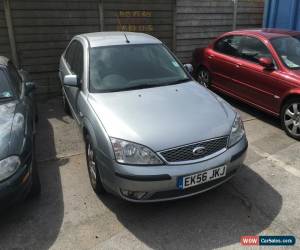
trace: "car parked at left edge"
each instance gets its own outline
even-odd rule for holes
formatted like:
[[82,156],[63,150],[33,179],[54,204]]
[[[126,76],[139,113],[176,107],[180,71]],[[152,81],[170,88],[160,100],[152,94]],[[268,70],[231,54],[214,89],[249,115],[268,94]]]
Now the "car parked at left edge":
[[13,63],[7,58],[0,56],[0,146],[0,209],[6,208],[24,199],[29,196],[34,196],[39,194],[41,189],[39,177],[37,168],[35,164],[34,149],[34,141],[36,116],[33,91],[34,93],[35,84],[29,80],[28,73],[22,70],[17,70]]

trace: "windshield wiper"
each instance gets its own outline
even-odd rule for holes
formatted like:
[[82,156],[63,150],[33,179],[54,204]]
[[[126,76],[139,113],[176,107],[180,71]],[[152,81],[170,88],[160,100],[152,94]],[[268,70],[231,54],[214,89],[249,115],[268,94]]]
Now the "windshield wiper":
[[131,90],[142,89],[147,88],[158,87],[161,85],[155,84],[141,84],[137,85],[131,86],[124,88],[119,89],[116,91],[124,91]]
[[191,79],[187,78],[183,79],[181,79],[174,81],[173,81],[162,83],[161,82],[160,86],[164,86],[173,85],[177,84],[191,81]]
[[13,98],[14,97],[0,97],[0,100],[9,100]]
[[149,88],[165,86],[177,84],[190,81],[192,80],[188,78],[185,79],[182,79],[174,81],[166,82],[155,84],[149,84],[151,83],[145,84],[139,84],[123,88],[113,89],[108,89],[101,91],[102,93],[113,92],[127,91],[131,90],[135,90]]

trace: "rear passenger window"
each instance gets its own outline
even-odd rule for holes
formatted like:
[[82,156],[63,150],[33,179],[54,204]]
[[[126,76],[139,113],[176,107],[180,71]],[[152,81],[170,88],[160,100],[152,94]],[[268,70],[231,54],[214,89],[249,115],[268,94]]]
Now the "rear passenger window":
[[238,55],[239,57],[239,48],[241,37],[242,36],[227,36],[222,38],[215,43],[214,50],[223,54],[224,54],[237,57]]

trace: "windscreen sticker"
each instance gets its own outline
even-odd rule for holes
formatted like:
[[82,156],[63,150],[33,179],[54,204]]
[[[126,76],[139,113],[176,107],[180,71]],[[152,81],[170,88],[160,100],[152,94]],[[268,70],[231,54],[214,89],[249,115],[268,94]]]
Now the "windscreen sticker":
[[300,65],[296,64],[288,59],[287,56],[282,56],[282,58],[288,67],[292,68],[299,67],[299,66]]
[[6,97],[7,98],[12,97],[12,93],[9,92],[9,91],[5,91],[0,94],[2,97]]
[[179,65],[176,61],[172,61],[172,62],[175,67],[179,67]]

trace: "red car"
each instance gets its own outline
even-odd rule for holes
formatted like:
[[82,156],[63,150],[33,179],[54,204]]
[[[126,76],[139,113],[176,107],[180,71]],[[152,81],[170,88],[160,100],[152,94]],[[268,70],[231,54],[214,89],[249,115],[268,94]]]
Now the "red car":
[[281,118],[282,125],[287,134],[300,141],[300,32],[272,29],[261,29],[259,30],[243,30],[235,31],[223,34],[214,41],[206,48],[196,49],[193,55],[193,65],[196,79],[205,86],[217,90],[269,113],[273,115]]

